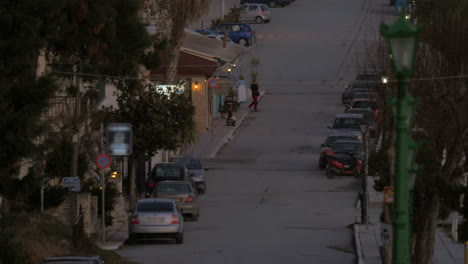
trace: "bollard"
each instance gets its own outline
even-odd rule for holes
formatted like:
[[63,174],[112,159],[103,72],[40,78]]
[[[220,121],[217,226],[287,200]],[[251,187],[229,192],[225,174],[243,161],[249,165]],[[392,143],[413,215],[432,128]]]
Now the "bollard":
[[464,244],[464,250],[465,248],[464,253],[464,263],[467,264],[468,264],[468,242],[467,240]]

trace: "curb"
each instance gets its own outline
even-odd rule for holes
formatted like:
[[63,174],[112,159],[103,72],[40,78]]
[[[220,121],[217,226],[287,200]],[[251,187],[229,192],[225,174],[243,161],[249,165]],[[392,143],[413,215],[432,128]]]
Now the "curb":
[[359,264],[364,264],[363,254],[361,246],[360,234],[358,225],[356,224],[354,224],[354,234],[356,249],[357,259],[358,257],[357,262]]
[[[235,126],[233,130],[230,131],[227,135],[223,137],[215,148],[208,156],[204,157],[205,158],[212,158],[216,156],[219,151],[225,144],[229,142],[229,140],[232,140],[234,134],[241,125],[246,117],[249,115],[250,111],[248,111],[242,115],[237,121],[237,125]],[[263,97],[265,95],[265,91],[261,91],[260,94],[258,101],[260,101]]]

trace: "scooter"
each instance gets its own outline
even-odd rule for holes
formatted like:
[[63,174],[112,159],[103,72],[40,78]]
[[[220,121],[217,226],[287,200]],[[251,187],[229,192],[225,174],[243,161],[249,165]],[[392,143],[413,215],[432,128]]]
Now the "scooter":
[[356,179],[361,175],[362,171],[362,161],[355,157],[354,154],[341,154],[337,155],[334,155],[328,158],[326,168],[326,174],[329,179],[333,178],[337,175],[342,175],[344,176],[349,175],[353,175]]

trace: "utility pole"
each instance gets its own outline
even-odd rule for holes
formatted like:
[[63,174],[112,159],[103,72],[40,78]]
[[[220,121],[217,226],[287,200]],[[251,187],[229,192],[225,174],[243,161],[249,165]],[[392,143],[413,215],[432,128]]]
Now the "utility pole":
[[366,224],[366,229],[368,226],[368,186],[367,182],[368,174],[368,136],[369,132],[368,129],[369,127],[367,123],[364,123],[360,125],[360,129],[363,136],[364,150],[363,167],[363,171],[361,191],[361,224]]
[[221,16],[220,16],[222,20],[224,20],[225,12],[225,0],[220,0],[221,2]]

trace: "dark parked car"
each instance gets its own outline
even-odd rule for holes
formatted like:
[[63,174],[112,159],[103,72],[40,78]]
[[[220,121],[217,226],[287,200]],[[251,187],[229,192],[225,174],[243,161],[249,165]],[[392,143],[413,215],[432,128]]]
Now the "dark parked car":
[[332,155],[333,152],[331,150],[332,145],[338,140],[355,140],[355,137],[343,133],[337,132],[336,133],[330,134],[326,139],[321,145],[320,151],[319,162],[319,168],[323,170],[326,167],[327,163],[327,156]]
[[171,157],[170,162],[182,163],[185,164],[189,171],[192,180],[197,191],[202,194],[206,192],[206,184],[205,169],[200,159],[194,157],[188,156],[175,156]]
[[148,179],[146,185],[146,197],[150,197],[153,192],[153,190],[157,183],[161,181],[191,181],[190,173],[184,163],[166,162],[168,163],[159,163],[154,166]]
[[235,43],[246,46],[251,45],[254,43],[255,39],[255,32],[250,26],[250,25],[243,23],[227,23],[216,26],[213,30],[219,35],[223,35],[226,30],[228,33],[228,37]]
[[329,128],[331,128],[333,133],[341,133],[349,135],[354,137],[359,140],[362,140],[362,135],[360,130],[360,126],[364,121],[364,116],[361,114],[351,114],[345,113],[343,114],[337,114],[334,121],[333,126]]
[[326,173],[329,178],[331,178],[335,175],[353,175],[357,177],[361,174],[362,170],[362,158],[364,154],[361,142],[357,140],[337,140],[332,146],[330,155],[327,156],[327,162]]
[[283,7],[292,3],[295,0],[241,0],[240,4],[242,5],[248,3],[254,3],[265,4],[269,6],[270,7],[275,7],[279,6]]
[[354,90],[362,90],[360,91],[366,90],[370,92],[376,92],[378,88],[378,84],[376,83],[370,83],[363,80],[359,80],[361,81],[354,81],[350,83],[344,87],[345,89],[342,95],[342,103],[346,105],[347,99],[348,101],[351,94],[352,94]]

